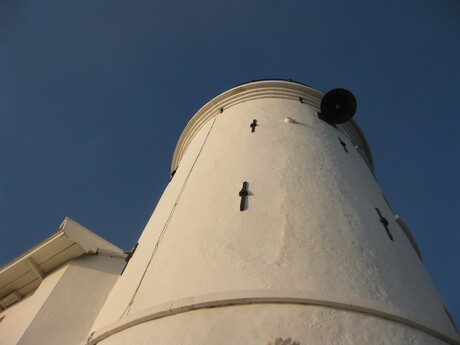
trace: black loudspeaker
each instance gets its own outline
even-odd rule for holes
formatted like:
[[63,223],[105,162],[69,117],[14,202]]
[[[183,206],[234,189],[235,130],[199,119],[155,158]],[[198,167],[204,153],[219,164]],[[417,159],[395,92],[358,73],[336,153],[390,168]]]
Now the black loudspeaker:
[[323,120],[329,123],[334,124],[338,124],[343,123],[350,120],[354,115],[356,111],[357,107],[356,99],[353,94],[349,91],[341,88],[336,88],[326,93],[321,100],[319,117]]

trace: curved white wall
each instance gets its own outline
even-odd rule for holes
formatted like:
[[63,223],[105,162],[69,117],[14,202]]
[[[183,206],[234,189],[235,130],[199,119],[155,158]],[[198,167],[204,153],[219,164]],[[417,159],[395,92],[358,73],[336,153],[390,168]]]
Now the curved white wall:
[[240,306],[202,310],[197,310],[140,324],[118,333],[97,344],[102,345],[148,344],[163,345],[177,344],[198,345],[209,344],[230,345],[241,344],[272,345],[275,339],[280,338],[284,340],[291,338],[292,342],[287,342],[283,344],[292,345],[296,341],[301,345],[351,345],[364,344],[393,345],[397,344],[412,345],[448,345],[430,335],[399,323],[376,317],[329,308],[316,306],[309,306],[265,304],[256,304],[247,306]]
[[[94,327],[96,331],[115,321],[141,313],[148,307],[193,296],[240,291],[277,291],[289,289],[311,295],[312,299],[322,296],[338,296],[368,304],[397,309],[407,321],[417,314],[417,322],[453,338],[458,337],[444,310],[443,305],[424,267],[406,236],[396,222],[370,170],[343,127],[335,128],[317,118],[316,112],[321,93],[293,82],[272,82],[246,84],[229,91],[209,103],[194,118],[181,138],[174,160],[180,166],[160,201],[139,242],[139,247],[114,289]],[[378,339],[368,344],[380,343],[377,335],[386,331],[358,322],[348,332],[366,332],[366,339]],[[337,313],[326,326],[335,332],[346,327],[341,315],[348,312],[328,309],[326,313]],[[244,181],[250,183],[247,210],[239,211],[240,198],[238,194]],[[389,221],[388,228],[394,240],[390,239],[375,208]],[[295,306],[296,311],[308,314],[313,307]],[[201,310],[202,322],[214,317]],[[249,126],[254,119],[258,121],[254,133]],[[102,344],[118,344],[120,340],[112,342],[110,336]],[[285,117],[296,118],[296,123],[284,122]],[[112,338],[125,334],[131,339],[128,331],[123,331]],[[310,339],[298,339],[302,345]],[[245,93],[245,97],[238,99],[238,93]],[[347,153],[339,140],[346,144]]]

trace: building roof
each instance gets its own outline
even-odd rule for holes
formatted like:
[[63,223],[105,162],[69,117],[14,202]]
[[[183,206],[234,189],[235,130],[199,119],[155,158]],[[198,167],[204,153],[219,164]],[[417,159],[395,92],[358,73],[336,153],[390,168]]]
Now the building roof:
[[69,218],[65,218],[59,229],[59,231],[4,266],[0,268],[0,310],[6,308],[37,289],[45,277],[49,273],[73,259],[78,257],[84,254],[111,253],[115,256],[121,256],[125,255],[122,250]]

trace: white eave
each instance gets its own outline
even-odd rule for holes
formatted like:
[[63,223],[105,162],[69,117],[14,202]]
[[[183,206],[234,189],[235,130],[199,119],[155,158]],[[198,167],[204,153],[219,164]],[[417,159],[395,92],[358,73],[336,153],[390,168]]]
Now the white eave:
[[41,283],[47,274],[73,259],[85,254],[109,253],[113,256],[126,257],[126,254],[120,249],[69,218],[65,218],[58,231],[50,237],[2,267],[0,269],[0,310],[6,307],[1,302],[8,300],[10,296],[23,297],[35,291]]

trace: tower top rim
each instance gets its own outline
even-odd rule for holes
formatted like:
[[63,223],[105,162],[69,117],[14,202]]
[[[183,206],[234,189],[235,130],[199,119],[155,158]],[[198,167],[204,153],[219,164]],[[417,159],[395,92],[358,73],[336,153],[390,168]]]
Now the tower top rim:
[[[307,85],[293,80],[273,79],[264,79],[262,80],[255,80],[238,85],[218,95],[212,99],[197,111],[195,115],[190,119],[183,131],[177,143],[173,156],[171,167],[171,173],[176,170],[182,158],[190,143],[198,131],[209,121],[226,109],[242,102],[260,98],[269,98],[274,97],[295,100],[301,99],[303,103],[313,106],[319,111],[322,98],[325,94]],[[337,125],[343,128],[355,142],[370,169],[374,174],[374,167],[372,155],[367,141],[361,129],[355,121],[352,119],[344,123]]]

